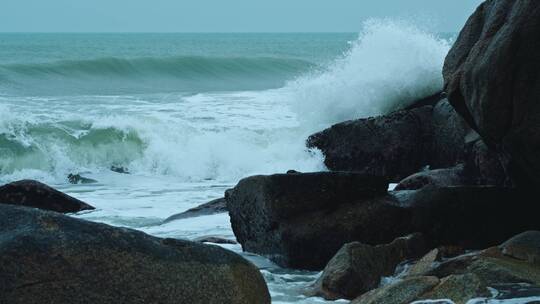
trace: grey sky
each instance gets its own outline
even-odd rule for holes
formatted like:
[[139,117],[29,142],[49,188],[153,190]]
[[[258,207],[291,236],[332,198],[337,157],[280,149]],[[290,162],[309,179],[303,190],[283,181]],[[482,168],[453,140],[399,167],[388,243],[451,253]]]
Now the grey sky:
[[370,17],[392,17],[413,20],[435,31],[449,32],[459,30],[481,0],[295,0],[0,0],[0,32],[7,32],[242,32],[357,32],[361,27],[362,21]]

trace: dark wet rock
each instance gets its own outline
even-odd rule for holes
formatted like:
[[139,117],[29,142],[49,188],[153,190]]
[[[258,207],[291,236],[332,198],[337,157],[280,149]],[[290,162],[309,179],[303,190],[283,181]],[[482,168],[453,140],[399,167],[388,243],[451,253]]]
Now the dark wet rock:
[[371,291],[363,295],[351,302],[351,304],[407,304],[412,302],[423,294],[429,291],[439,284],[439,279],[435,277],[415,277],[413,278],[408,278],[393,284],[388,285]]
[[482,140],[477,140],[466,146],[466,154],[464,164],[464,174],[468,180],[468,184],[475,185],[511,186],[510,182],[509,182],[502,162],[498,153],[488,148]]
[[69,183],[74,184],[86,184],[97,183],[97,181],[93,179],[87,178],[84,177],[79,174],[70,174],[67,176]]
[[330,170],[341,171],[352,171],[381,176],[386,176],[392,181],[397,182],[410,175],[417,172],[426,165],[429,158],[433,133],[432,122],[433,106],[425,106],[408,110],[404,110],[381,116],[344,122],[335,125],[330,128],[309,137],[307,143],[308,147],[317,148],[321,150],[325,156],[325,164]]
[[110,168],[111,171],[122,174],[130,174],[129,169],[125,167],[121,166],[112,165]]
[[420,189],[426,186],[434,186],[438,187],[453,186],[462,186],[467,184],[467,181],[464,175],[464,170],[462,164],[452,168],[431,170],[424,171],[411,175],[403,180],[396,186],[394,190],[415,190]]
[[[321,270],[344,244],[358,240],[371,244],[387,243],[402,235],[399,219],[391,225],[381,227],[381,223],[393,220],[401,214],[400,208],[384,202],[389,183],[383,178],[354,173],[334,172],[320,172],[322,173],[281,174],[266,176],[255,176],[244,179],[232,190],[226,196],[232,227],[238,241],[245,251],[257,253],[268,257],[283,267]],[[365,229],[377,226],[378,230]]]
[[540,30],[540,1],[532,0],[515,1],[511,0],[488,0],[481,4],[467,22],[449,53],[446,59],[443,71],[449,101],[465,119],[481,136],[487,146],[500,153],[508,173],[513,177],[514,183],[524,187],[540,185],[540,118],[540,104],[537,99],[540,94]]
[[173,215],[165,219],[163,223],[168,223],[172,221],[190,218],[209,215],[228,212],[225,198],[220,198],[201,205],[193,208],[181,213]]
[[540,264],[540,231],[527,231],[512,238],[501,245],[500,246],[503,254],[510,257],[530,262],[531,263]]
[[364,244],[357,242],[347,244],[343,246],[327,265],[321,276],[315,284],[313,294],[331,300],[339,299],[343,298],[348,299],[353,299],[377,287],[383,276],[389,276],[394,274],[397,265],[404,261],[417,258],[426,252],[426,246],[423,238],[419,233],[405,237],[399,238],[389,244],[374,246]]
[[398,199],[399,203],[408,213],[413,231],[423,233],[427,240],[431,242],[430,247],[434,248],[445,245],[452,245],[470,249],[481,249],[496,245],[523,231],[534,230],[540,223],[535,217],[537,213],[537,200],[528,193],[521,192],[514,189],[495,187],[425,187],[420,190],[395,192],[394,196]]
[[431,147],[430,158],[426,162],[433,168],[448,168],[453,167],[462,162],[465,157],[466,147],[467,143],[471,141],[477,134],[469,127],[465,121],[455,110],[446,99],[445,99],[436,104],[433,110],[432,124],[433,132],[433,139]]
[[222,237],[216,236],[202,236],[204,237],[200,237],[193,240],[194,242],[205,243],[224,244],[236,244],[238,243],[234,240],[228,239]]
[[64,213],[70,213],[95,209],[95,208],[79,200],[54,189],[42,183],[31,180],[21,180],[0,187],[0,204],[6,204],[23,206],[36,208]]
[[472,249],[480,249],[496,245],[523,231],[539,229],[540,223],[537,219],[537,202],[535,198],[513,189],[494,187],[425,187],[419,190],[386,192],[387,183],[382,179],[351,173],[324,172],[319,173],[292,175],[255,176],[242,180],[226,197],[234,233],[244,250],[264,255],[284,267],[321,270],[344,244],[356,241],[372,245],[388,243],[402,235],[418,232],[424,234],[430,248],[449,245]]
[[[442,91],[439,91],[439,92],[421,99],[415,101],[409,105],[403,108],[403,109],[408,110],[425,106],[434,106],[446,97],[446,93]],[[400,109],[394,109],[397,110],[402,110]]]
[[431,105],[419,106],[381,116],[344,122],[309,137],[307,143],[309,147],[320,149],[325,156],[325,163],[330,170],[354,171],[387,176],[393,181],[397,182],[420,171],[424,167],[439,169],[454,167],[464,162],[467,151],[466,146],[478,136],[467,124],[449,103],[446,99],[438,99]]
[[301,172],[294,170],[289,170],[285,173],[290,174],[297,174],[301,173]]
[[0,297],[0,303],[20,304],[47,303],[65,304],[92,303],[184,303],[236,303],[241,304],[270,303],[270,297],[264,280],[256,267],[236,254],[218,247],[173,239],[159,239],[138,231],[89,222],[56,213],[8,205],[0,205],[0,218],[10,220],[0,222]]

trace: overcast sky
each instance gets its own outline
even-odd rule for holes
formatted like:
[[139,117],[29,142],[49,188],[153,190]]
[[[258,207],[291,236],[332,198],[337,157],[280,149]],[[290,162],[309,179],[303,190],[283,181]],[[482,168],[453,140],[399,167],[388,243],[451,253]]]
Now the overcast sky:
[[0,0],[0,31],[5,32],[358,32],[363,21],[370,17],[389,17],[411,20],[429,28],[434,31],[447,32],[458,31],[481,0],[284,0]]

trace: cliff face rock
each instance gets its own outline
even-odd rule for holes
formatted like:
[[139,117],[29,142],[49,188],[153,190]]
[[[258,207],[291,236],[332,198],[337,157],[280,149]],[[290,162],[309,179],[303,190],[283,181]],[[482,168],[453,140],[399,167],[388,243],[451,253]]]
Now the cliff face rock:
[[31,180],[21,180],[0,187],[0,204],[6,204],[23,206],[36,208],[64,213],[71,213],[86,210],[93,210],[95,208],[79,200],[54,189],[42,183]]
[[190,303],[235,303],[239,304],[270,303],[270,297],[264,280],[256,267],[236,254],[215,246],[210,246],[181,240],[156,238],[134,230],[118,228],[73,218],[56,213],[9,205],[0,205],[0,218],[9,220],[0,220],[0,298],[0,303],[26,304],[39,303],[75,304],[82,303]]
[[443,72],[448,99],[455,108],[482,137],[484,141],[490,148],[498,151],[505,160],[504,162],[515,183],[527,186],[540,184],[540,38],[540,2],[535,0],[488,0],[482,4],[470,18],[463,29],[446,59]]

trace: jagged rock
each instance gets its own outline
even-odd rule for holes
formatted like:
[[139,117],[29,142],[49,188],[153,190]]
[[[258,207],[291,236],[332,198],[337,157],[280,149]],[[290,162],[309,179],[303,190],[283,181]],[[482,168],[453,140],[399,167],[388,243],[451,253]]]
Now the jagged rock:
[[265,283],[258,269],[252,264],[236,254],[218,247],[172,239],[159,239],[138,231],[89,222],[56,213],[8,205],[0,205],[0,218],[10,220],[0,221],[0,295],[0,303],[20,304],[47,303],[63,304],[96,303],[181,303],[236,303],[241,304],[270,303],[270,297]]
[[[387,227],[380,227],[380,223],[398,217],[401,208],[383,202],[389,183],[383,178],[354,173],[332,172],[281,174],[266,176],[255,176],[244,179],[233,189],[229,191],[226,196],[232,227],[238,241],[244,250],[265,255],[283,267],[321,270],[344,244],[361,239],[367,243],[386,243],[403,234],[400,230],[400,220]],[[367,231],[363,228],[376,226],[380,229]],[[364,203],[363,199],[371,199]]]
[[325,156],[325,164],[330,170],[341,171],[353,171],[387,177],[392,181],[398,182],[404,178],[418,171],[427,164],[430,157],[431,142],[433,133],[432,122],[433,106],[424,106],[422,107],[399,111],[387,115],[376,117],[344,122],[335,125],[330,128],[309,137],[307,143],[308,147],[317,148],[321,150]]
[[434,249],[424,256],[413,265],[411,267],[407,272],[407,276],[419,276],[424,275],[429,271],[431,270],[434,264],[440,257],[440,253],[439,249]]
[[225,198],[220,198],[190,209],[184,212],[177,214],[171,216],[164,220],[162,224],[168,223],[172,221],[201,216],[210,215],[219,213],[223,213],[227,212],[226,202]]
[[393,274],[398,264],[407,260],[416,258],[422,255],[426,251],[426,247],[423,237],[419,234],[415,234],[409,236],[396,239],[392,243],[383,245],[373,246],[355,242],[344,245],[328,264],[320,277],[315,284],[313,294],[331,300],[339,299],[343,298],[348,299],[353,299],[377,287],[383,276],[389,276]]
[[408,304],[412,302],[423,294],[429,291],[439,284],[439,279],[435,277],[415,277],[413,278],[409,278],[371,291],[363,295],[351,302],[351,304]]
[[500,247],[504,255],[518,259],[527,261],[531,263],[535,263],[540,264],[540,231],[527,231],[512,238],[501,245]]
[[10,183],[0,187],[0,204],[6,204],[23,206],[36,208],[64,213],[69,213],[95,209],[95,208],[79,200],[54,189],[42,183],[31,180],[22,180],[16,182]]
[[464,175],[464,170],[462,164],[452,168],[431,170],[424,171],[411,175],[403,180],[396,186],[394,190],[415,190],[420,189],[426,186],[446,187],[451,186],[462,186],[467,184],[467,181]]
[[483,140],[490,148],[499,152],[507,169],[515,183],[524,187],[540,185],[540,109],[538,98],[540,94],[540,31],[540,2],[535,0],[488,0],[481,4],[467,22],[446,58],[443,71],[449,101],[469,124],[481,135]]

